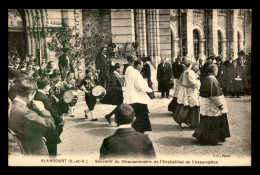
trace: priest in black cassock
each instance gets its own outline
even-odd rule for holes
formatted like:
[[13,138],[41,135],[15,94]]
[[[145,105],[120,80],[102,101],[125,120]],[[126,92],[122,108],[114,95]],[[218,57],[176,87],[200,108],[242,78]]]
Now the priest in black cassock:
[[208,68],[208,75],[201,81],[200,96],[200,121],[199,125],[192,136],[196,138],[203,144],[216,145],[220,142],[224,142],[227,137],[230,137],[229,124],[228,125],[227,113],[228,111],[225,99],[221,88],[215,76],[217,75],[218,71],[218,67],[215,65],[210,65]]

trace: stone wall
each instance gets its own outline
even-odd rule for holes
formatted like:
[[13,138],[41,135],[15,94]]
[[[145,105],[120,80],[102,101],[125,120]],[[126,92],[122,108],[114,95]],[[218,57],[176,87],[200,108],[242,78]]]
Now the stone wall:
[[135,38],[134,33],[134,17],[133,10],[129,9],[111,9],[111,26],[112,38],[112,42],[116,44],[116,47],[121,47],[123,43],[130,42],[130,43],[134,42]]
[[160,44],[159,42],[160,48],[160,56],[162,57],[171,58],[171,36],[170,19],[170,10],[168,9],[160,9],[159,12],[159,30]]
[[250,11],[246,11],[248,12],[245,14],[246,19],[245,22],[246,20],[245,29],[245,53],[251,53],[252,37],[252,16]]

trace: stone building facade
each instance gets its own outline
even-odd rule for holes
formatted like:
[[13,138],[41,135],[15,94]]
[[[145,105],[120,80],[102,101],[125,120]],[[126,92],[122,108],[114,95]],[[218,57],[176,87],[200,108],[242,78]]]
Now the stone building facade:
[[[106,9],[102,11],[102,27],[108,28],[112,35],[112,41],[118,47],[127,42],[132,42],[136,41],[139,45],[138,52],[139,56],[150,56],[154,67],[160,62],[160,57],[165,57],[173,60],[179,55],[187,55],[194,61],[200,58],[204,59],[210,55],[222,55],[225,61],[230,56],[237,58],[239,50],[243,50],[246,53],[251,53],[251,31],[252,17],[251,10],[247,9]],[[77,32],[82,36],[84,27],[88,21],[89,10],[84,9],[8,9],[8,48],[10,52],[17,51],[22,59],[30,55],[36,58],[45,58],[48,60],[53,60],[57,65],[57,58],[54,58],[54,54],[47,49],[47,42],[51,40],[49,33],[52,29],[63,27],[75,27]]]

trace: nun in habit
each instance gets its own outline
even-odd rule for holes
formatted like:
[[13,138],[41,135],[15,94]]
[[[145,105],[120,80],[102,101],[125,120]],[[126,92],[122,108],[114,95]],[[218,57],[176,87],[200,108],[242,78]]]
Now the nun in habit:
[[199,125],[192,136],[196,138],[203,144],[216,145],[220,142],[224,142],[226,137],[230,137],[229,125],[228,124],[227,113],[228,111],[225,99],[221,88],[216,77],[218,71],[218,67],[214,65],[210,65],[208,69],[208,75],[203,79],[201,83],[200,94],[200,121]]
[[197,72],[199,69],[199,64],[197,63],[192,63],[187,70],[185,70],[178,80],[179,82],[179,89],[178,93],[176,109],[175,109],[173,117],[176,122],[182,127],[186,127],[195,128],[198,126],[199,122],[199,97],[200,81]]

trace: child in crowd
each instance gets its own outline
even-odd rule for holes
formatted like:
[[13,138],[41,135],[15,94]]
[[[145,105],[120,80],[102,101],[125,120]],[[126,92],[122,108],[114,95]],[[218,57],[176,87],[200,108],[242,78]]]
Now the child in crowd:
[[[65,89],[66,90],[74,90],[78,89],[76,87],[76,80],[74,78],[74,73],[72,72],[68,72],[68,73],[64,81],[63,82]],[[68,104],[64,103],[64,107],[66,108],[66,113],[67,113],[72,117],[74,117],[74,107],[77,102],[77,99],[75,99],[70,103]]]
[[85,118],[88,119],[88,114],[90,115],[92,119],[91,121],[97,121],[96,115],[95,117],[93,113],[94,112],[94,108],[96,104],[96,98],[92,93],[92,89],[96,86],[97,82],[97,81],[94,77],[92,71],[87,69],[85,72],[85,76],[86,75],[82,80],[79,85],[79,89],[80,89],[85,92],[85,97],[86,103],[88,107],[88,110],[85,110]]

